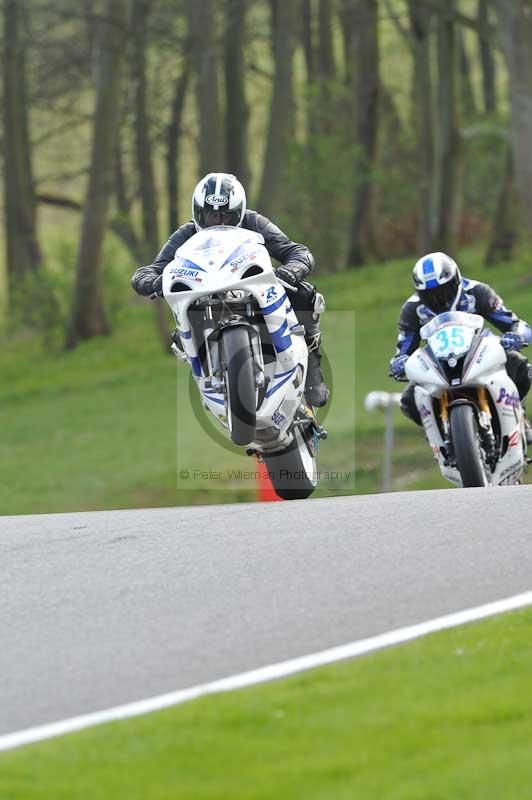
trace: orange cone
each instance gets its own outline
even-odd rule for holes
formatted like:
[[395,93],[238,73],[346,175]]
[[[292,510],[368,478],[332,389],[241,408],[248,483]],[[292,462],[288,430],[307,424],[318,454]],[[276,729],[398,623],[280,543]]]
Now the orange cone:
[[258,474],[257,481],[257,498],[259,501],[266,502],[279,501],[282,499],[277,495],[269,477],[267,467],[265,463],[257,461],[257,470]]

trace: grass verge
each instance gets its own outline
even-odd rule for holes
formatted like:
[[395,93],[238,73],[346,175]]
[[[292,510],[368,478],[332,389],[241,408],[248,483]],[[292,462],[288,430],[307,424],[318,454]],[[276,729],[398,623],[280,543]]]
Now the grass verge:
[[144,717],[100,727],[0,755],[0,797],[4,800],[105,800],[125,797],[129,800],[179,798],[183,800],[303,798],[307,800],[429,800],[524,800],[529,797],[532,775],[530,744],[532,737],[532,610],[528,609],[430,636],[409,644],[284,680],[234,693],[207,698]]
[[[0,515],[254,500],[254,481],[231,478],[231,469],[253,469],[252,461],[212,442],[190,411],[187,368],[162,352],[156,337],[150,304],[135,301],[133,296],[118,317],[113,336],[84,343],[74,353],[49,350],[34,337],[13,338],[0,352]],[[315,496],[378,491],[383,431],[381,415],[365,413],[363,403],[366,393],[373,389],[397,390],[403,388],[387,378],[387,364],[394,347],[399,306],[410,293],[410,262],[401,261],[315,278],[327,299],[329,311],[323,317],[325,352],[332,366],[334,393],[325,424],[331,436],[321,447],[317,466],[324,471],[342,470],[350,478],[322,482]],[[394,489],[445,487],[421,432],[397,412],[397,434],[394,455]],[[486,270],[481,264],[480,254],[472,250],[462,258],[465,273],[492,283],[520,316],[532,320],[532,295],[529,271],[525,263],[516,263]],[[181,468],[216,471],[221,478],[182,482],[178,477]],[[123,275],[124,290],[129,293],[127,275]]]

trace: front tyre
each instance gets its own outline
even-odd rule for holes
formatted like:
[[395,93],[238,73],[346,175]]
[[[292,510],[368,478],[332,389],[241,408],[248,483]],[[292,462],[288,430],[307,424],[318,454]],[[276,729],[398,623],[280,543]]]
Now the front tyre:
[[286,500],[304,499],[310,496],[317,486],[317,468],[312,446],[299,427],[295,429],[292,443],[282,451],[264,456],[264,461],[267,467],[271,482],[278,496]]
[[476,414],[472,406],[467,404],[461,404],[450,408],[450,428],[457,468],[459,470],[464,488],[475,487],[484,487],[489,485],[481,450]]
[[254,440],[256,429],[256,389],[253,359],[249,335],[245,325],[225,327],[221,334],[221,356],[225,377],[228,425],[231,439],[236,445],[248,445]]

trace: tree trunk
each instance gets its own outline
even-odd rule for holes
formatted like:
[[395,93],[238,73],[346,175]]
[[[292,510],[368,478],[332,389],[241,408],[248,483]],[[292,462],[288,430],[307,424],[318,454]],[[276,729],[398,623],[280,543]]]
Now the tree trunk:
[[[4,154],[4,180],[6,259],[7,274],[13,285],[37,269],[41,260],[41,254],[37,238],[36,221],[36,201],[33,181],[31,151],[28,126],[26,88],[26,46],[22,29],[25,9],[25,0],[4,0],[3,84]],[[7,299],[7,281],[4,294]]]
[[[146,37],[148,17],[152,10],[153,0],[132,0],[132,66],[135,91],[135,113],[134,124],[136,165],[139,182],[142,217],[142,238],[143,260],[148,264],[160,250],[160,243],[158,223],[157,192],[154,173],[152,145],[150,138],[150,120],[148,111],[147,96],[148,92],[146,70]],[[162,302],[156,301],[153,305],[156,328],[163,347],[167,350],[169,341],[168,326],[168,315]]]
[[283,191],[283,178],[287,162],[290,142],[294,126],[293,54],[295,43],[297,8],[295,3],[282,0],[270,0],[272,21],[272,40],[275,69],[272,96],[270,106],[269,126],[263,168],[261,187],[259,194],[259,205],[261,212],[269,216],[278,213]]
[[496,69],[492,45],[487,34],[489,26],[489,0],[478,0],[478,6],[477,17],[478,23],[481,33],[478,40],[479,44],[480,60],[482,69],[482,83],[484,103],[484,108],[487,114],[491,114],[495,113],[497,109],[496,94]]
[[470,120],[476,116],[476,104],[472,81],[470,61],[466,47],[464,34],[461,29],[458,34],[459,59],[460,73],[461,102],[463,114],[466,120]]
[[511,136],[514,164],[518,165],[516,169],[516,184],[519,195],[523,217],[527,231],[532,231],[532,106],[531,102],[532,92],[532,3],[528,0],[517,2],[513,0],[495,0],[495,7],[497,12],[503,48],[508,68],[511,112]]
[[335,111],[336,99],[333,92],[336,75],[336,66],[333,37],[333,0],[319,0],[318,27],[318,64],[319,86],[319,107],[317,116],[318,130],[325,134],[332,132],[338,125]]
[[353,0],[341,0],[340,4],[339,13],[341,24],[341,34],[343,49],[343,81],[348,88],[351,83],[353,72],[353,58],[354,60],[353,45],[354,32],[353,27],[354,23],[353,14]]
[[216,4],[215,0],[187,0],[186,8],[191,45],[196,76],[195,86],[197,114],[200,171],[202,175],[215,171],[222,171],[224,167],[223,158],[222,124],[220,111],[218,81],[218,67],[216,49],[215,22]]
[[431,57],[430,36],[431,14],[423,0],[409,0],[408,6],[410,25],[413,41],[413,77],[414,121],[417,132],[417,143],[419,159],[419,177],[418,182],[419,204],[419,245],[422,252],[430,252],[432,248],[432,232],[434,227],[435,169],[433,103],[433,89],[431,75]]
[[512,150],[509,144],[505,161],[505,165],[498,195],[490,240],[485,259],[485,263],[489,266],[499,262],[511,260],[517,237],[517,227],[515,222],[514,172]]
[[312,4],[312,0],[301,0],[301,11],[302,17],[301,32],[306,71],[307,84],[313,84],[316,79],[316,65],[314,39],[314,28],[313,24],[314,16]]
[[246,12],[249,5],[248,0],[226,0],[226,19],[224,61],[225,74],[226,110],[226,162],[225,169],[234,174],[246,185],[249,178],[248,152],[247,137],[249,112],[246,100],[245,85],[246,73],[244,57],[244,44],[246,28]]
[[347,10],[352,16],[352,21],[349,27],[352,32],[350,60],[353,66],[351,85],[355,110],[354,119],[354,135],[362,156],[361,170],[353,198],[353,211],[348,256],[348,263],[352,265],[361,265],[365,258],[365,243],[373,239],[371,220],[373,169],[376,161],[377,146],[379,83],[378,8],[377,0],[350,0]]
[[446,10],[438,18],[438,95],[437,99],[438,113],[438,125],[436,139],[437,194],[436,217],[436,224],[434,232],[434,247],[443,251],[452,250],[453,244],[456,212],[457,184],[459,157],[459,135],[457,117],[456,83],[457,67],[457,48],[455,24],[452,14],[455,9],[455,0],[447,0]]
[[152,0],[132,0],[132,60],[131,58],[135,108],[134,129],[136,166],[138,175],[142,217],[142,229],[146,258],[150,257],[158,251],[160,243],[159,238],[157,212],[157,200],[150,135],[150,125],[147,102],[146,55],[146,34],[148,17],[151,10]]
[[167,128],[166,173],[168,208],[168,225],[169,231],[175,231],[179,224],[180,174],[181,169],[180,158],[182,127],[182,120],[191,67],[191,58],[188,52],[185,58],[181,75],[176,80],[169,124]]
[[327,83],[335,78],[336,70],[333,41],[333,0],[319,0],[318,27],[318,68],[320,79],[323,83]]
[[71,321],[66,344],[70,348],[75,347],[80,340],[110,333],[104,309],[101,253],[108,215],[109,199],[113,190],[114,159],[119,125],[122,52],[125,48],[127,20],[127,0],[107,0],[104,12],[98,22],[99,59],[96,92],[96,104],[93,128],[90,167],[77,259]]

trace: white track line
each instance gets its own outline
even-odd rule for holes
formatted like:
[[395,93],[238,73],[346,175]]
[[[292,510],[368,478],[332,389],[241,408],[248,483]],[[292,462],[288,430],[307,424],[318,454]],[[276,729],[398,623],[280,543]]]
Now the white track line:
[[358,656],[393,645],[400,644],[439,631],[492,616],[501,613],[532,605],[532,591],[465,610],[354,642],[232,676],[212,682],[100,711],[0,736],[0,752],[105,723],[126,719],[173,706],[205,695],[230,691],[285,677],[302,671]]

